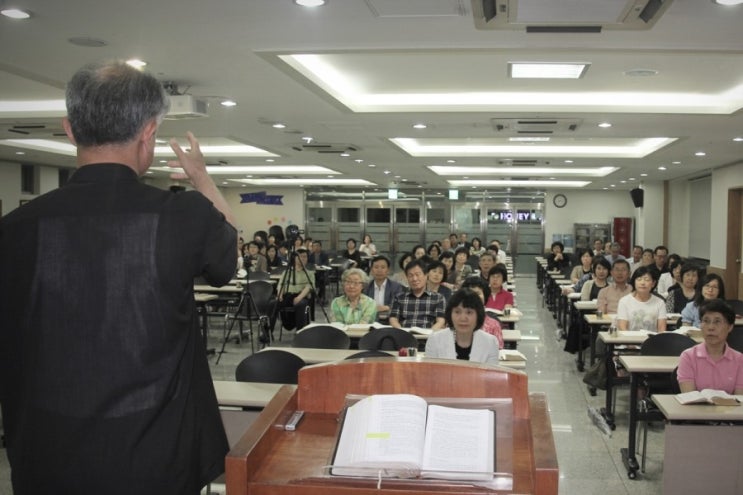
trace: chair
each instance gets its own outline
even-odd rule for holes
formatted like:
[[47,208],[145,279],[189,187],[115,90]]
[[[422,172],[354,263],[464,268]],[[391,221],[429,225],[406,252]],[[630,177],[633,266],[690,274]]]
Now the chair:
[[365,350],[351,355],[344,359],[374,358],[381,357],[394,357],[388,353],[378,350]]
[[289,352],[275,349],[269,349],[251,355],[243,359],[238,365],[235,371],[235,377],[236,381],[245,382],[255,382],[289,384],[298,384],[298,371],[307,364],[299,357]]
[[734,327],[730,333],[727,338],[727,343],[731,348],[740,352],[743,352],[743,327]]
[[735,299],[729,299],[725,301],[733,310],[736,314],[737,315],[743,315],[743,301]]
[[304,328],[296,333],[292,343],[292,347],[309,348],[338,349],[350,349],[350,337],[341,329],[328,325],[317,325]]
[[410,333],[402,329],[389,327],[385,328],[371,330],[360,339],[358,346],[360,350],[397,350],[410,347],[418,348],[418,340]]
[[334,292],[333,297],[337,297],[339,293],[339,283],[341,279],[342,273],[352,265],[352,261],[342,257],[332,259],[331,264],[332,269],[327,274],[326,287],[334,287]]
[[[664,415],[652,405],[650,398],[652,394],[674,393],[673,381],[667,376],[651,377],[647,374],[643,380],[643,384],[647,392],[646,397],[637,404],[643,414],[637,425],[642,428],[643,440],[641,471],[645,473],[645,467],[648,423],[654,421],[664,421]],[[687,336],[670,332],[665,332],[649,336],[643,343],[640,349],[640,355],[659,356],[679,356],[683,351],[696,345],[695,341]]]

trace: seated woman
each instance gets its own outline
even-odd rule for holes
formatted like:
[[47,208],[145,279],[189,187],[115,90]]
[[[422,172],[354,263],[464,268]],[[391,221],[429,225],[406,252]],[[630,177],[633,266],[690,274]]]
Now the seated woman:
[[356,248],[357,244],[355,238],[349,238],[346,242],[347,249],[339,253],[340,257],[347,259],[353,262],[354,266],[358,267],[361,263],[361,256],[360,252]]
[[454,282],[455,286],[459,287],[464,279],[465,279],[473,273],[472,267],[467,262],[469,258],[466,247],[458,247],[454,253],[454,265],[452,269],[454,273]]
[[485,317],[485,311],[481,299],[474,291],[464,288],[454,293],[448,302],[445,313],[445,318],[448,328],[434,332],[427,341],[425,351],[427,358],[459,359],[492,364],[499,364],[499,346],[498,341],[494,336],[478,330],[482,327]]
[[576,264],[573,268],[570,274],[570,279],[573,284],[577,284],[583,276],[587,275],[592,273],[593,263],[594,258],[593,251],[587,248],[580,256],[580,264]]
[[487,300],[486,307],[500,311],[515,306],[514,298],[512,293],[506,290],[505,285],[507,281],[507,270],[504,264],[497,264],[490,269],[488,276],[488,283],[491,291],[491,295]]
[[564,253],[564,245],[560,242],[553,242],[550,249],[550,253],[547,257],[548,269],[550,271],[554,271],[556,270],[565,274],[571,265],[570,257]]
[[681,272],[682,260],[680,256],[674,253],[674,254],[669,255],[668,261],[669,271],[661,274],[657,286],[657,293],[662,297],[667,298],[669,290],[673,287],[681,284]]
[[[483,279],[477,276],[470,276],[462,282],[461,288],[467,288],[473,290],[481,299],[484,305],[490,295],[490,289]],[[495,336],[498,341],[500,350],[504,348],[504,342],[502,328],[499,320],[486,311],[485,314],[485,318],[481,330],[484,332]]]
[[427,253],[430,258],[434,260],[438,260],[441,254],[441,249],[440,245],[436,243],[432,243],[427,249]]
[[445,302],[449,300],[452,295],[451,289],[441,284],[446,280],[448,273],[444,263],[438,260],[429,262],[428,266],[427,279],[427,289],[432,292],[437,292],[444,297]]
[[313,286],[311,281],[314,280],[314,271],[304,269],[308,262],[308,253],[306,249],[302,248],[297,250],[294,265],[294,270],[287,270],[283,273],[278,286],[279,287],[278,298],[279,304],[282,309],[282,317],[292,314],[294,326],[285,324],[291,319],[287,316],[284,327],[288,329],[295,328],[301,329],[306,326],[309,322],[306,309],[311,299],[312,290]]
[[693,302],[688,303],[685,308],[681,311],[681,317],[682,325],[690,325],[697,328],[700,328],[701,321],[699,313],[699,308],[702,303],[714,299],[725,299],[725,292],[724,283],[722,279],[719,275],[710,273],[704,276],[700,281],[696,296]]
[[414,246],[411,251],[411,252],[413,259],[418,259],[422,258],[427,255],[426,248],[422,245],[418,245]]
[[342,273],[341,278],[344,295],[334,298],[331,304],[331,321],[347,324],[373,323],[376,318],[376,303],[372,298],[364,294],[363,291],[369,281],[368,277],[364,271],[358,268],[349,268]]
[[392,275],[391,279],[396,282],[402,285],[403,287],[408,288],[409,284],[407,277],[405,273],[405,267],[413,258],[411,253],[403,253],[399,259],[398,264],[400,270]]
[[469,255],[479,256],[485,252],[485,248],[482,245],[481,241],[479,237],[473,237],[469,251]]
[[453,271],[454,265],[454,253],[450,251],[444,251],[438,259],[443,263],[447,270],[447,277],[445,282],[441,284],[453,290],[456,290],[456,272]]
[[369,234],[365,234],[362,243],[359,247],[359,251],[363,254],[369,257],[377,256],[377,251],[376,247],[373,243],[371,236]]
[[267,249],[266,254],[268,269],[282,266],[282,262],[278,254],[278,249],[276,245],[270,245]]
[[595,257],[592,266],[592,278],[584,283],[581,290],[581,301],[597,300],[599,291],[608,285],[608,281],[607,281],[611,267],[609,261],[603,257]]
[[697,285],[699,278],[699,267],[690,263],[684,263],[681,268],[680,277],[681,275],[681,282],[669,290],[666,300],[666,309],[668,313],[679,313],[691,302],[693,302],[697,294]]
[[633,273],[630,284],[633,288],[633,292],[623,297],[619,301],[617,311],[617,325],[619,330],[645,330],[661,332],[666,331],[666,309],[664,301],[652,292],[657,282],[658,276],[658,270],[651,266],[642,266]]
[[733,328],[736,316],[732,308],[719,298],[704,302],[700,305],[699,310],[704,338],[704,342],[684,351],[681,355],[677,372],[677,379],[682,392],[707,389],[720,390],[736,395],[743,394],[743,354],[729,347],[726,343],[726,339]]

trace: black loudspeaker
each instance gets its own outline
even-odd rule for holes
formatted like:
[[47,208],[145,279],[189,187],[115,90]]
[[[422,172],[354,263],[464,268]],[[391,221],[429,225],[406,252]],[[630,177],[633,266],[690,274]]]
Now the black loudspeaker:
[[635,188],[630,191],[631,196],[633,203],[636,208],[643,207],[644,203],[644,190],[639,188]]

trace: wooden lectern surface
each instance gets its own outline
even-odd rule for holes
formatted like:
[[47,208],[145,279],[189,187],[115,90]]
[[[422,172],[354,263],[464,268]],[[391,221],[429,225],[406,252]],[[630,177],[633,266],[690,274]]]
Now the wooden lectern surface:
[[[527,395],[527,375],[517,371],[473,363],[444,360],[429,360],[421,363],[401,357],[398,361],[365,359],[317,365],[303,368],[299,374],[299,383],[296,391],[289,387],[282,388],[227,456],[226,463],[227,494],[380,494],[376,479],[328,476],[326,467],[331,463],[339,429],[339,414],[345,404],[346,394],[410,393],[425,397],[511,398],[513,402],[513,418],[508,442],[498,442],[496,447],[497,465],[506,464],[512,467],[513,476],[498,476],[486,487],[463,482],[387,479],[383,480],[381,492],[394,489],[395,493],[420,494],[435,492],[449,493],[495,493],[556,494],[558,483],[557,461],[545,395],[539,394]],[[284,431],[281,427],[293,410],[305,410],[305,416],[296,431]]]

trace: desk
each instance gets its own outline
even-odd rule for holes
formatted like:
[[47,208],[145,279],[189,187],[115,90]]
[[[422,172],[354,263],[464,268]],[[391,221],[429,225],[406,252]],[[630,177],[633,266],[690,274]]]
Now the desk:
[[[518,343],[521,339],[521,333],[519,330],[507,329],[503,329],[502,332],[504,343],[507,348],[516,349]],[[363,328],[359,326],[351,326],[351,328],[344,329],[351,339],[360,339],[370,331],[371,324],[369,327]],[[422,334],[412,333],[413,336],[420,341],[427,341],[429,336]]]
[[[294,354],[302,359],[308,364],[315,364],[342,361],[352,355],[363,351],[356,349],[331,349],[309,348],[288,348],[280,348],[280,349]],[[499,366],[501,366],[512,369],[526,369],[526,361],[508,361],[504,360],[499,362]],[[432,361],[432,359],[425,359],[425,352],[418,352],[415,357],[401,358],[397,359],[421,362],[426,361]],[[398,351],[381,351],[387,353],[392,357],[398,357]],[[278,349],[276,347],[264,349],[260,352],[270,349]],[[433,361],[443,361],[434,358]]]
[[[677,495],[706,493],[723,494],[743,494],[743,458],[740,454],[743,443],[743,406],[683,405],[679,404],[673,395],[655,395],[651,398],[669,422],[665,428],[665,456],[663,466],[663,493]],[[696,421],[702,422],[717,421],[732,422],[734,425],[694,424],[687,424]]]
[[596,314],[583,314],[584,320],[589,326],[591,333],[589,339],[590,343],[589,366],[594,364],[596,357],[596,338],[601,327],[607,327],[611,325],[616,315],[614,314],[604,314],[601,319],[597,318]]
[[[604,361],[607,373],[606,372],[607,379],[606,390],[605,407],[601,409],[601,413],[612,430],[615,429],[613,405],[613,397],[612,390],[614,385],[613,366],[613,359],[614,347],[617,345],[631,345],[640,346],[648,337],[647,333],[637,332],[618,331],[616,334],[610,336],[608,332],[599,332],[597,337],[605,343],[605,350]],[[586,315],[591,316],[595,319],[595,315]],[[634,352],[639,352],[639,349]]]
[[628,432],[628,447],[620,449],[622,459],[630,479],[635,479],[639,465],[635,455],[636,451],[636,430],[637,422],[641,419],[637,401],[638,385],[644,374],[664,374],[669,375],[678,365],[680,358],[679,356],[620,355],[618,359],[630,375],[630,393]]
[[211,294],[205,294],[195,293],[194,297],[197,307],[197,311],[200,316],[200,327],[205,350],[206,350],[207,354],[214,354],[216,349],[208,349],[208,318],[206,304],[211,301],[218,299],[218,296]]
[[254,382],[243,382],[214,380],[213,382],[219,406],[238,407],[261,408],[265,407],[283,385],[281,384]]
[[220,287],[216,287],[208,285],[194,285],[194,291],[197,292],[215,294],[238,294],[243,291],[243,287],[238,287],[235,285],[227,285]]

